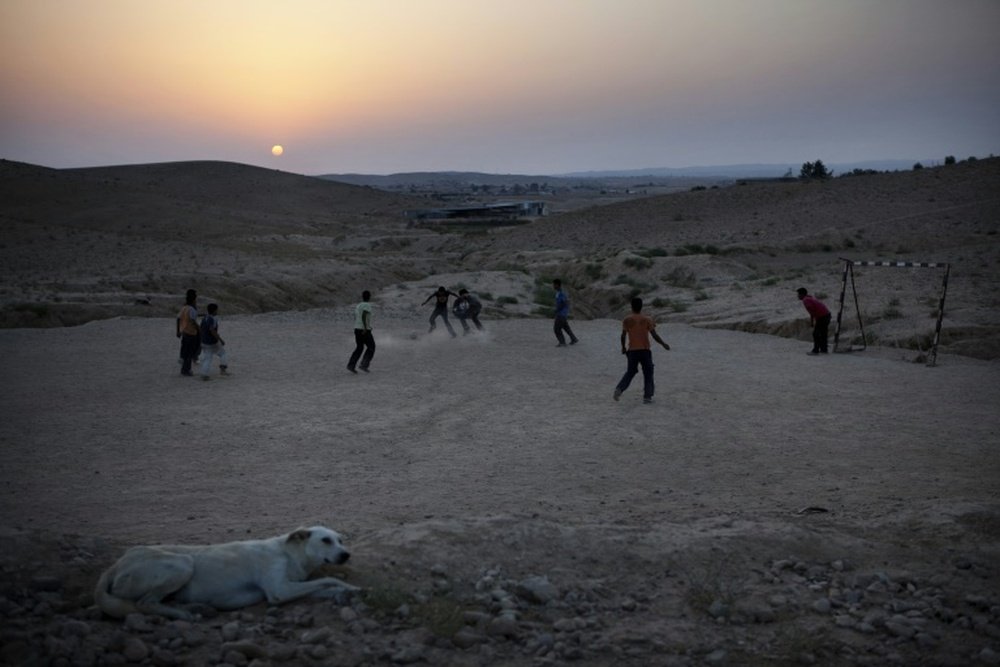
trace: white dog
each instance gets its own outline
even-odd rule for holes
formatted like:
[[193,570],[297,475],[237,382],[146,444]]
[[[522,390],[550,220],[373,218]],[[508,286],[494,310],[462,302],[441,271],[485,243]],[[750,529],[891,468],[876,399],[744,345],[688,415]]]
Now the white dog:
[[308,576],[323,564],[343,564],[350,556],[337,532],[321,526],[298,529],[286,535],[262,540],[252,540],[213,545],[192,546],[178,545],[140,546],[131,548],[111,567],[101,575],[95,590],[95,603],[107,615],[119,618],[133,612],[156,614],[177,619],[192,620],[191,612],[164,603],[165,600],[179,604],[201,604],[227,611],[265,601],[274,605],[311,595],[335,596],[341,593],[361,590],[331,576],[307,581]]

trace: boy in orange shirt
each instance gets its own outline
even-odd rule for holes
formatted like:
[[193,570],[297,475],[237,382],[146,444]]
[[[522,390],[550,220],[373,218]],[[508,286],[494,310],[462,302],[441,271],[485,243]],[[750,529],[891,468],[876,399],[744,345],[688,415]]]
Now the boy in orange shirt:
[[[643,302],[641,298],[636,297],[631,300],[632,313],[624,318],[621,339],[622,354],[626,355],[628,360],[626,372],[614,390],[613,398],[616,402],[628,387],[641,365],[643,374],[644,386],[643,403],[651,403],[655,391],[654,384],[650,337],[666,349],[670,349],[669,345],[661,339],[655,330],[655,323],[652,318],[641,313]],[[628,340],[628,348],[625,347]]]

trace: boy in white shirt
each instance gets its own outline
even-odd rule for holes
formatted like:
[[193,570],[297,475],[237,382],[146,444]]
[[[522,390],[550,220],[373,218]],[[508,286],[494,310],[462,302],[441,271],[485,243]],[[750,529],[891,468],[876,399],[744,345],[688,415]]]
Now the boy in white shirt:
[[352,373],[357,373],[356,368],[360,358],[360,367],[362,371],[369,372],[369,367],[375,351],[375,343],[372,332],[372,307],[370,303],[370,292],[366,289],[362,294],[362,300],[355,308],[355,326],[354,331],[356,344],[356,348],[352,354],[346,368]]

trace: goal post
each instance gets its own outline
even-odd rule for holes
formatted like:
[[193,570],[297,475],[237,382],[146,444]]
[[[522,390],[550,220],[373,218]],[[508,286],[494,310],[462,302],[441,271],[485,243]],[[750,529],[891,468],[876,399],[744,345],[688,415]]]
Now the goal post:
[[[932,344],[927,359],[927,366],[936,366],[937,355],[944,313],[944,307],[950,273],[950,263],[888,261],[863,261],[853,260],[841,257],[840,260],[844,262],[844,266],[834,338],[834,352],[840,351],[839,342],[846,299],[847,284],[850,279],[858,324],[861,335],[862,344],[861,350],[866,349],[867,344],[854,275],[854,267],[923,268],[944,269],[941,291],[938,303],[935,331]],[[842,351],[852,351],[852,347]]]

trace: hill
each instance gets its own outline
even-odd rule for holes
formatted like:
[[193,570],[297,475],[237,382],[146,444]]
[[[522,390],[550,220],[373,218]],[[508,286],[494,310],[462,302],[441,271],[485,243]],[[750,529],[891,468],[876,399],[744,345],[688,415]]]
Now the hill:
[[[636,169],[575,172],[557,175],[568,178],[600,178],[617,177],[621,178],[640,177],[705,177],[734,179],[749,178],[778,178],[789,172],[797,176],[802,165],[789,163],[776,164],[754,163],[750,164],[695,166],[674,168],[666,167],[659,167]],[[828,164],[827,167],[837,174],[849,173],[856,169],[884,171],[909,170],[918,160],[875,160],[858,162]],[[933,161],[924,161],[924,164],[933,164]]]
[[[389,255],[394,243],[410,244],[432,234],[405,230],[402,211],[415,205],[412,199],[361,187],[243,165],[217,162],[196,162],[57,170],[4,161],[0,166],[0,223],[4,228],[2,318],[6,326],[72,324],[121,314],[161,316],[175,311],[179,294],[193,284],[215,299],[227,301],[230,312],[258,312],[326,303],[343,287],[367,281],[368,268],[352,261],[355,248],[373,243]],[[422,274],[423,269],[409,269],[406,262],[393,262],[389,273],[405,277]]]
[[516,174],[493,174],[477,172],[418,172],[383,175],[355,174],[325,174],[320,178],[376,188],[387,191],[426,195],[438,199],[464,198],[473,201],[491,201],[489,197],[499,197],[507,201],[512,197],[543,197],[562,209],[575,209],[608,201],[606,197],[616,200],[627,194],[660,194],[684,190],[700,185],[704,186],[729,184],[735,179],[715,174],[676,174],[656,175],[638,171],[628,174],[590,174],[560,176]]
[[[663,317],[706,326],[721,326],[800,336],[803,322],[793,292],[801,284],[820,294],[832,305],[840,296],[844,259],[952,263],[946,307],[946,337],[955,349],[994,359],[999,354],[996,286],[1000,280],[1000,160],[992,159],[930,169],[838,178],[820,182],[741,182],[736,186],[645,198],[554,215],[527,225],[493,234],[471,260],[489,266],[525,266],[545,284],[549,277],[561,276],[576,288],[576,304],[585,315],[606,316],[622,312],[631,293],[641,293]],[[868,333],[884,343],[926,348],[941,291],[942,271],[931,270],[857,269],[856,274],[863,318],[870,325]]]
[[[0,164],[3,284],[1,316],[6,326],[75,324],[113,315],[172,315],[186,287],[197,286],[204,299],[224,301],[228,313],[246,313],[340,305],[354,300],[364,287],[413,308],[420,300],[407,290],[445,280],[487,293],[488,316],[548,316],[551,277],[560,276],[572,288],[576,317],[619,317],[632,294],[642,294],[656,317],[703,326],[735,328],[794,336],[804,335],[803,312],[791,292],[802,284],[832,303],[839,297],[844,264],[839,258],[947,262],[952,264],[943,340],[951,350],[988,358],[1000,356],[1000,308],[997,302],[1000,159],[987,159],[927,169],[836,178],[821,182],[740,181],[728,187],[694,187],[662,196],[638,190],[609,197],[604,205],[583,204],[577,192],[552,193],[547,200],[554,214],[513,228],[453,224],[413,228],[403,217],[405,209],[426,207],[427,198],[235,164],[204,162],[57,170],[8,162]],[[932,334],[942,277],[938,271],[859,270],[859,309],[873,342],[925,349]],[[845,340],[856,340],[860,332],[845,330]]]

